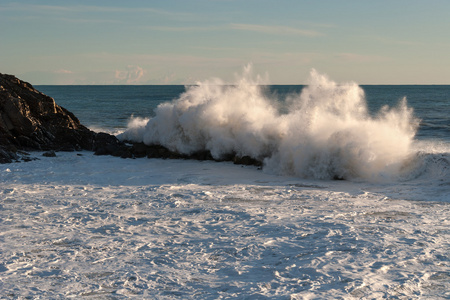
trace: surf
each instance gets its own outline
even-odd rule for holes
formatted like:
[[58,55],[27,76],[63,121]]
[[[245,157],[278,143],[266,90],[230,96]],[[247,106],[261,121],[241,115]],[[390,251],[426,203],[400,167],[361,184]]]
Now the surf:
[[253,74],[251,66],[247,66],[235,82],[229,83],[217,78],[199,82],[195,85],[186,87],[186,91],[173,101],[160,104],[155,110],[155,116],[147,118],[132,118],[124,132],[118,135],[118,139],[135,142],[142,142],[148,145],[157,144],[174,151],[188,155],[199,151],[210,151],[213,158],[219,159],[232,153],[242,156],[248,156],[263,161],[265,172],[308,178],[327,179],[363,179],[373,181],[397,178],[402,175],[403,166],[414,154],[412,145],[420,121],[415,116],[412,108],[408,106],[406,98],[401,99],[395,107],[384,106],[375,114],[369,113],[363,89],[356,82],[337,83],[324,74],[311,70],[307,85],[298,93],[290,94],[281,99],[266,89],[267,79]]

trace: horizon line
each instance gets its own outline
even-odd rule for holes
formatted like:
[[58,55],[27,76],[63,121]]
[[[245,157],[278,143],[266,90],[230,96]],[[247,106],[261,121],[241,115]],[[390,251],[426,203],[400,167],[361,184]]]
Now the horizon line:
[[[34,86],[194,86],[199,84],[193,83],[188,84],[31,84]],[[450,85],[450,83],[356,83],[357,85],[362,86],[371,86],[369,85],[378,86],[382,85],[389,86],[445,86]],[[303,83],[275,83],[271,84],[255,84],[258,86],[305,86],[310,85]],[[229,83],[231,84],[216,84],[218,85],[227,86],[231,86],[236,84]],[[340,85],[346,85],[344,84],[337,84]]]

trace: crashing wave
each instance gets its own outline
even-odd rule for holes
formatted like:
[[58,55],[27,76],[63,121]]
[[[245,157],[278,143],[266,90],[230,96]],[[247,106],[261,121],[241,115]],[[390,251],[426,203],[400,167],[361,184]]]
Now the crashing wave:
[[[266,90],[260,77],[252,78],[251,68],[246,68],[242,77],[235,84],[230,85],[219,79],[208,80],[186,88],[185,92],[176,100],[160,104],[155,111],[155,117],[147,119],[131,119],[127,130],[118,136],[122,140],[162,145],[174,151],[186,154],[208,150],[216,160],[233,152],[241,156],[248,156],[264,161],[265,171],[314,178],[359,178],[374,180],[398,176],[404,163],[412,154],[411,146],[419,123],[413,114],[413,110],[407,106],[406,98],[402,99],[396,108],[384,107],[374,116],[369,113],[363,89],[354,82],[339,84],[312,69],[308,85],[298,94],[290,95],[284,99],[274,99]],[[280,102],[285,104],[282,110]]]

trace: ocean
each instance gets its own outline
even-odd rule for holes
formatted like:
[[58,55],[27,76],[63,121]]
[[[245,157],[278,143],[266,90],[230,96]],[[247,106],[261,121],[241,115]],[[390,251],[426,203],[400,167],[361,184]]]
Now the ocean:
[[75,113],[83,124],[95,131],[102,131],[114,134],[124,140],[164,145],[171,150],[189,154],[198,151],[209,150],[217,160],[233,152],[243,156],[248,155],[264,161],[266,171],[284,175],[295,175],[302,178],[327,179],[331,178],[358,179],[373,181],[410,178],[416,176],[414,172],[423,172],[413,164],[433,164],[442,157],[443,164],[437,167],[447,169],[448,153],[450,146],[450,85],[375,85],[359,86],[354,83],[339,85],[320,74],[313,74],[314,80],[310,86],[294,85],[259,85],[247,78],[235,85],[226,85],[221,82],[207,82],[192,86],[38,86],[40,90],[56,99],[60,105]]
[[[70,85],[38,86],[37,89],[54,98],[57,104],[66,108],[77,116],[84,125],[94,129],[112,133],[125,130],[131,116],[146,118],[154,116],[154,111],[159,104],[177,99],[185,90],[185,86],[179,85],[122,85],[100,86],[90,85],[78,86]],[[395,106],[403,97],[407,97],[408,105],[414,109],[414,113],[422,122],[416,135],[416,139],[450,142],[450,85],[362,85],[370,112],[374,114],[379,111],[382,106],[386,105]],[[277,101],[283,101],[289,94],[300,93],[305,85],[273,85],[264,87],[269,90],[269,94],[277,94]]]
[[34,153],[40,160],[0,165],[0,299],[64,299],[68,298],[125,299],[449,299],[450,291],[450,86],[414,85],[359,86],[353,83],[339,84],[314,72],[307,86],[264,85],[245,77],[231,86],[215,79],[190,86],[34,86],[78,117],[82,123],[93,130],[113,133],[123,140],[162,144],[171,149],[185,153],[208,149],[215,158],[232,153],[251,156],[264,161],[263,168],[235,165],[231,162],[151,159],[124,159],[108,156],[96,156],[89,152],[58,152],[54,159]]

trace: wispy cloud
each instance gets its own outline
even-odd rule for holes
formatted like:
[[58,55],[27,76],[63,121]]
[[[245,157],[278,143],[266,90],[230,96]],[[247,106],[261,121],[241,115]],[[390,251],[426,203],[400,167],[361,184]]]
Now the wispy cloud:
[[237,23],[239,24],[231,24],[230,26],[232,29],[244,31],[250,31],[268,34],[294,35],[307,36],[311,37],[318,36],[322,36],[323,34],[317,31],[311,30],[300,29],[292,27],[282,26],[273,26],[253,24],[243,24]]
[[160,31],[171,32],[192,32],[207,31],[211,31],[223,29],[226,27],[214,26],[146,26],[143,28],[150,30]]
[[357,35],[356,37],[362,40],[364,40],[372,43],[374,42],[380,44],[402,46],[417,46],[422,44],[420,41],[416,40],[413,41],[409,40],[401,39],[394,37],[391,35],[389,36],[388,34],[384,36],[376,35],[369,35],[365,34],[363,35]]
[[106,6],[77,5],[50,5],[30,4],[28,5],[13,3],[0,5],[0,11],[14,11],[33,12],[33,14],[48,14],[71,13],[86,13],[90,12],[109,13],[147,13],[176,18],[192,16],[190,13],[171,11],[156,9],[148,7],[128,7]]
[[129,65],[126,70],[117,70],[116,69],[114,78],[115,76],[116,82],[114,83],[125,84],[137,84],[141,83],[140,81],[146,72],[142,67],[137,66]]
[[335,55],[335,59],[336,58],[342,61],[349,62],[363,63],[378,62],[385,62],[391,60],[387,57],[378,55],[356,54],[358,53],[340,53]]
[[375,37],[374,39],[382,43],[387,44],[394,45],[411,46],[415,46],[420,45],[420,43],[416,41],[410,41],[397,39],[393,38],[381,37]]
[[[123,7],[76,5],[54,5],[26,4],[8,3],[10,4],[0,4],[0,13],[10,20],[19,21],[30,20],[34,21],[39,20],[50,20],[65,23],[88,24],[130,24],[130,20],[141,20],[145,18],[152,19],[166,19],[170,22],[195,20],[195,16],[189,13],[163,10],[146,7]],[[170,27],[158,29],[169,31]],[[188,31],[193,29],[185,29]]]
[[73,74],[73,72],[69,70],[64,69],[61,69],[54,71],[54,73],[59,74]]
[[291,27],[281,26],[271,26],[252,24],[236,24],[234,23],[232,24],[216,26],[147,26],[144,28],[151,30],[163,31],[172,32],[192,32],[209,31],[226,30],[249,31],[262,33],[266,34],[287,35],[296,35],[312,37],[318,36],[322,36],[323,34],[319,32],[311,30],[305,30]]

